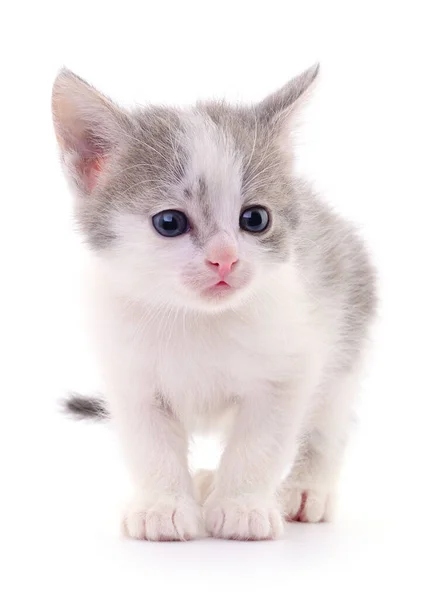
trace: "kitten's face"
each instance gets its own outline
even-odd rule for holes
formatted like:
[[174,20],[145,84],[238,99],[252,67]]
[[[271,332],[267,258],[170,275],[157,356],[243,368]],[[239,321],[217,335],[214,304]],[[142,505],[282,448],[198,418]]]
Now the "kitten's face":
[[[101,205],[108,204],[113,212],[102,224],[98,219],[92,226],[94,235],[106,226],[106,237],[112,238],[99,252],[110,264],[113,274],[138,296],[193,308],[214,309],[236,304],[255,291],[279,265],[288,259],[292,230],[296,226],[298,206],[287,187],[287,176],[284,170],[285,159],[279,150],[264,144],[253,151],[255,120],[248,113],[237,131],[240,138],[212,120],[207,110],[192,113],[175,114],[147,113],[138,117],[146,124],[140,129],[138,144],[128,140],[108,182]],[[144,137],[143,131],[150,133],[158,122],[160,138]],[[231,113],[220,108],[221,118],[227,118]]]
[[[299,218],[299,208],[295,193],[287,137],[287,122],[291,107],[315,78],[315,69],[254,108],[232,108],[222,104],[202,105],[188,111],[150,108],[133,114],[124,113],[72,74],[62,73],[56,81],[53,104],[56,128],[63,152],[63,158],[77,197],[77,217],[88,240],[108,272],[124,294],[152,303],[210,311],[234,307],[256,293],[260,286],[267,285],[276,271],[288,261]],[[83,102],[83,110],[75,110]]]

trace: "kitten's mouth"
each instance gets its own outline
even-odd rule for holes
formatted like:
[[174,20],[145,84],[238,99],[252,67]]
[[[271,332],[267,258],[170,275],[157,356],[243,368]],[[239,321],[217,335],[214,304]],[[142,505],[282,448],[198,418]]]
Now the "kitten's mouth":
[[223,280],[221,280],[203,290],[202,294],[207,297],[214,298],[218,298],[226,296],[234,290],[233,286]]

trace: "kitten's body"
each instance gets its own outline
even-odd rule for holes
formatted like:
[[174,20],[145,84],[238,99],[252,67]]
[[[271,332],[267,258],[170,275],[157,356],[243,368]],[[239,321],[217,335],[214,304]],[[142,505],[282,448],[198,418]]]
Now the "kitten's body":
[[[152,539],[189,539],[202,533],[202,514],[187,466],[187,445],[190,434],[205,430],[224,432],[228,441],[216,476],[201,476],[199,484],[206,528],[211,535],[242,539],[276,538],[282,527],[281,511],[290,519],[317,521],[328,517],[346,438],[367,330],[374,304],[373,277],[362,245],[348,225],[329,211],[303,182],[293,176],[288,138],[291,118],[318,72],[312,69],[256,107],[233,109],[224,105],[202,105],[189,111],[150,109],[131,115],[122,112],[71,74],[63,73],[56,82],[54,106],[56,129],[62,141],[63,155],[78,197],[77,216],[95,254],[89,286],[99,360],[104,377],[107,406],[118,432],[137,489],[136,498],[125,517],[125,529],[132,537]],[[148,218],[165,209],[182,210],[191,222],[191,230],[172,240],[160,236],[152,229]],[[267,206],[271,221],[264,233],[253,235],[239,229],[238,220],[246,206]],[[229,263],[222,286],[217,286],[216,269]],[[292,464],[292,470],[282,484],[283,472]]]

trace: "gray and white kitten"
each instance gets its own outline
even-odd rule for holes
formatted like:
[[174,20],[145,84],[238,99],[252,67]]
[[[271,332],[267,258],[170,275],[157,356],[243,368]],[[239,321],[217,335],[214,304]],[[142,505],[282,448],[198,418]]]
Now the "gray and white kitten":
[[[71,409],[110,415],[135,485],[135,495],[123,518],[124,531],[133,538],[153,540],[190,540],[206,532],[215,537],[257,540],[279,537],[286,519],[315,522],[330,518],[369,326],[375,307],[374,275],[364,248],[352,227],[330,211],[305,182],[294,175],[291,134],[304,101],[308,98],[319,73],[315,65],[254,106],[231,106],[224,103],[200,103],[186,110],[151,106],[131,112],[123,110],[71,72],[63,70],[56,79],[53,91],[54,124],[66,174],[76,197],[76,217],[91,250],[92,260],[88,286],[93,316],[92,325],[105,387],[106,405],[74,398]],[[224,435],[226,443],[217,472],[199,472],[194,481],[188,468],[188,442],[192,434],[211,429]]]

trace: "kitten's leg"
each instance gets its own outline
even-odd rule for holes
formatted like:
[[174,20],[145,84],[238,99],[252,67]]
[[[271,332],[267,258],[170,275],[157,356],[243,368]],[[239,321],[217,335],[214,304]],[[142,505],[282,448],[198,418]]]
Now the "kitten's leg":
[[234,539],[269,539],[277,537],[283,530],[283,521],[276,493],[284,471],[293,459],[296,448],[296,440],[301,419],[310,389],[309,384],[274,384],[270,383],[263,389],[257,389],[242,402],[215,478],[213,489],[205,503],[205,516],[207,529],[213,536]]
[[134,484],[134,496],[123,517],[123,532],[133,538],[153,540],[184,540],[198,537],[202,532],[202,521],[201,508],[194,498],[193,484],[188,467],[188,436],[182,425],[171,413],[168,400],[160,394],[156,385],[157,374],[154,368],[155,359],[150,328],[152,323],[145,308],[136,303],[129,303],[113,293],[101,280],[94,271],[90,280],[91,304],[91,328],[95,335],[95,341],[104,383],[104,390],[113,425],[122,447],[125,462]]
[[291,471],[282,485],[280,494],[282,499],[284,514],[288,520],[315,522],[332,520],[335,504],[336,489],[350,427],[352,423],[352,406],[357,388],[358,372],[352,371],[338,376],[322,393],[322,397],[317,397],[317,409],[311,420],[312,424],[303,440]]
[[201,510],[194,498],[193,486],[187,463],[187,436],[179,422],[163,407],[162,403],[137,401],[133,403],[128,395],[125,403],[114,405],[112,415],[124,449],[125,457],[136,487],[135,495],[124,516],[123,531],[132,538],[152,540],[187,540],[197,537],[202,534]]

